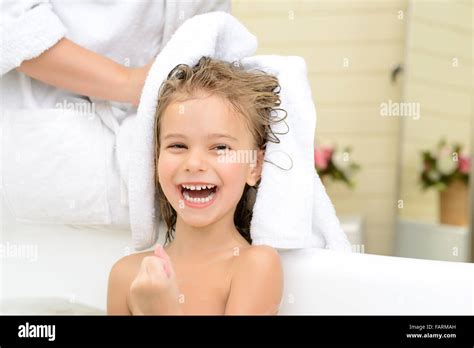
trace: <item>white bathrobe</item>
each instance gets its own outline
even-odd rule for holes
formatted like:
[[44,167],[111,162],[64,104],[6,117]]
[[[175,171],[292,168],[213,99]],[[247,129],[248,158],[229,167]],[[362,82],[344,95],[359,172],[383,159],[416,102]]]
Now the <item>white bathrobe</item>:
[[[23,61],[36,57],[65,37],[82,46],[97,53],[108,57],[121,64],[133,67],[144,65],[157,55],[176,29],[187,19],[197,14],[218,10],[230,12],[230,0],[139,0],[83,0],[77,1],[55,0],[2,0],[0,34],[2,53],[0,59],[0,75],[2,75],[2,106],[16,108],[25,107],[54,107],[57,100],[66,95],[71,97],[71,93],[66,92],[34,80],[30,89],[20,83],[20,74],[15,70]],[[31,100],[25,100],[24,95],[31,96]]]
[[1,138],[2,154],[0,165],[2,192],[7,205],[18,220],[37,223],[93,224],[129,227],[128,205],[122,191],[117,189],[120,185],[113,153],[115,142],[114,125],[101,118],[97,109],[112,108],[118,124],[129,115],[136,113],[136,108],[128,104],[94,100],[93,105],[88,98],[51,86],[30,78],[14,69],[24,61],[38,56],[65,37],[86,48],[124,65],[134,67],[145,65],[158,54],[175,31],[185,20],[197,14],[218,10],[230,12],[230,0],[149,0],[82,0],[78,1],[54,0],[3,0],[1,10],[0,35],[1,45],[0,66]]

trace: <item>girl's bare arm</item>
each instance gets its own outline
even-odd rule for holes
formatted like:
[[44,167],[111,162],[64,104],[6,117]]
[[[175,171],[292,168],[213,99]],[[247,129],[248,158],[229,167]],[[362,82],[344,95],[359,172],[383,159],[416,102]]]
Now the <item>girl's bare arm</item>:
[[128,68],[106,57],[82,47],[67,39],[63,38],[55,45],[37,57],[23,62],[17,70],[33,78],[56,87],[68,90],[78,94],[108,100],[130,103],[138,105],[144,82],[151,64],[137,68]]
[[225,315],[274,315],[278,314],[279,309],[283,293],[283,272],[279,255],[277,251],[270,246],[253,246],[240,253],[234,263],[234,268],[232,276],[231,287],[225,310]]

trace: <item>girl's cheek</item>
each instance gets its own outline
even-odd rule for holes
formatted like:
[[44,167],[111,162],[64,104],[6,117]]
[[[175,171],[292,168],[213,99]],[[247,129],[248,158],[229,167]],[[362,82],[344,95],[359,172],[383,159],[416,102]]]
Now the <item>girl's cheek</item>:
[[164,154],[159,156],[157,167],[157,173],[159,180],[160,185],[164,188],[164,187],[173,186],[173,174],[175,170],[176,166],[175,160],[174,162],[168,155]]
[[228,187],[232,187],[239,188],[240,184],[244,185],[246,180],[246,175],[245,177],[246,169],[245,164],[237,163],[223,163],[218,166],[219,175],[224,184]]
[[220,172],[232,175],[241,172],[242,170],[243,165],[239,163],[234,163],[230,162],[228,163],[220,163],[217,165],[219,169]]
[[175,167],[176,166],[178,161],[176,157],[166,152],[162,152],[159,157],[158,160],[158,169],[163,172],[166,173],[170,173],[171,169]]

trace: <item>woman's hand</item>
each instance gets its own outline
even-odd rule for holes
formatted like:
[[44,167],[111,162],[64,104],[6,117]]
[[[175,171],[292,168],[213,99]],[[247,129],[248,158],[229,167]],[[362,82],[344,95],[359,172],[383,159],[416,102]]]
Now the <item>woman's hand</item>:
[[138,274],[130,286],[129,297],[129,306],[133,315],[153,315],[160,314],[177,315],[182,314],[181,307],[179,301],[179,292],[175,274],[169,257],[161,246],[162,245],[158,245],[155,250],[155,255],[146,257],[142,261],[140,269]]
[[128,83],[130,90],[129,100],[133,105],[138,106],[145,81],[152,64],[153,64],[154,60],[153,60],[146,65],[142,67],[136,68],[128,68]]

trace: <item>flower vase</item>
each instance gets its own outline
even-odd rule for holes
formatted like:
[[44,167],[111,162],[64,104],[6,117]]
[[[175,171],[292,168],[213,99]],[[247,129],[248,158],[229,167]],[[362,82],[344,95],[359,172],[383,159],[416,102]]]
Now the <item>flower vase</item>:
[[468,226],[468,210],[469,212],[468,203],[469,205],[468,196],[468,186],[463,182],[459,180],[456,180],[449,185],[446,189],[440,192],[440,202],[439,207],[440,219],[440,223],[444,224],[462,226]]

